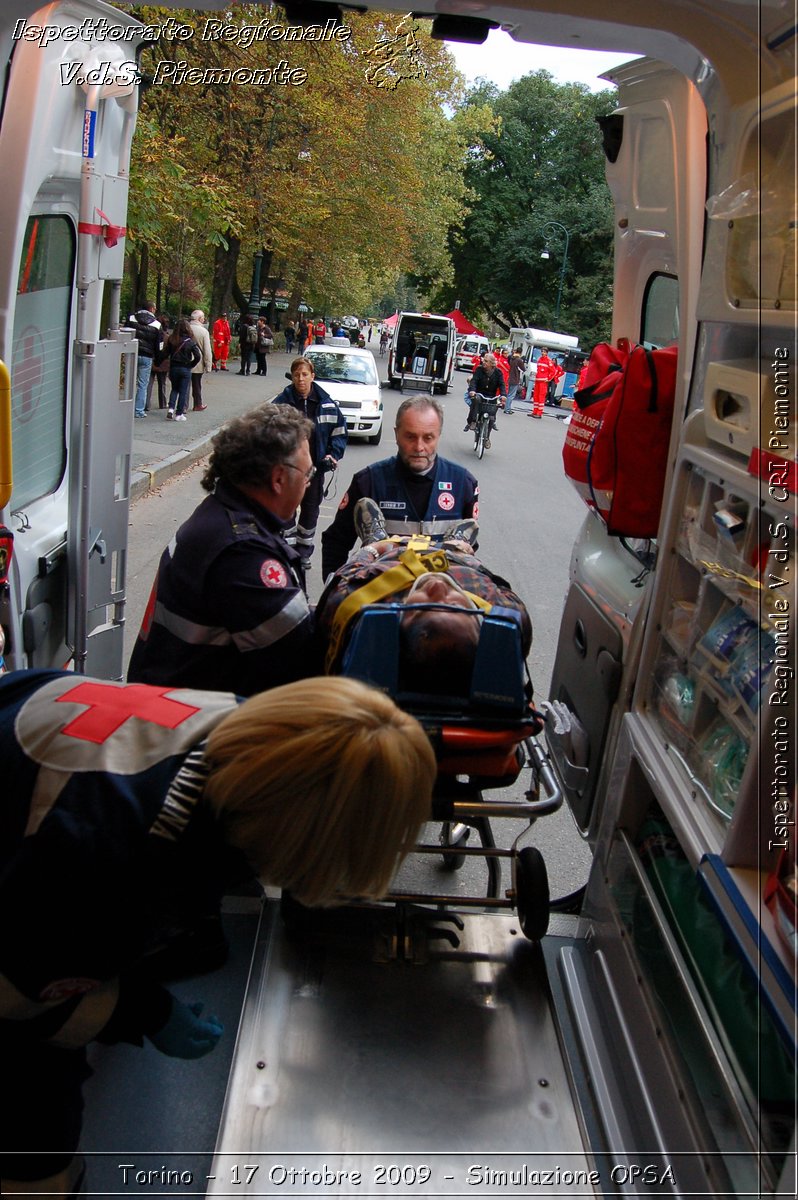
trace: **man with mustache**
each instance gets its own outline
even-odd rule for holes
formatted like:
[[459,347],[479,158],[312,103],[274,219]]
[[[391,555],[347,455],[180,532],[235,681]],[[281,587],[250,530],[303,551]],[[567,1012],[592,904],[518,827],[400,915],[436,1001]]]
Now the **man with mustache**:
[[322,535],[322,571],[325,579],[344,563],[358,536],[368,535],[368,531],[355,528],[354,506],[363,496],[372,499],[380,510],[382,525],[388,536],[421,533],[437,535],[464,518],[478,519],[478,481],[463,466],[438,456],[437,451],[443,424],[443,408],[439,401],[431,397],[419,395],[408,398],[398,408],[395,427],[397,454],[363,469],[355,475],[339,506],[335,519]]

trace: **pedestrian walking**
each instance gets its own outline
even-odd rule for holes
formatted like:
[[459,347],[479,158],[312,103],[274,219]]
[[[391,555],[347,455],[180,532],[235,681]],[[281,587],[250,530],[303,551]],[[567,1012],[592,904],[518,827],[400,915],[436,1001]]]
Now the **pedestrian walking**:
[[202,390],[202,381],[205,373],[210,373],[213,361],[210,336],[207,329],[203,310],[196,309],[192,312],[190,321],[191,333],[201,352],[201,357],[198,363],[192,368],[191,379],[192,411],[203,411],[208,407],[203,403]]

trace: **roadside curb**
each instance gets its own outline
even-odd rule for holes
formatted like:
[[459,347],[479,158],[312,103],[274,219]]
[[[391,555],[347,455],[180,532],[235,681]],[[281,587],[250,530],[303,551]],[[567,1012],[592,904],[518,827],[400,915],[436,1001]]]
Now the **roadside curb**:
[[147,466],[136,469],[131,475],[130,500],[132,501],[154,490],[210,453],[212,440],[219,429],[213,429],[196,441],[164,458]]

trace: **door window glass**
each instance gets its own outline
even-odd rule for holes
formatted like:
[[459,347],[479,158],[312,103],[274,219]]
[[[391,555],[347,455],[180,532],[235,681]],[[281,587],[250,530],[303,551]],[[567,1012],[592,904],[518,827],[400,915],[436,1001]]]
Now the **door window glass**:
[[71,222],[64,216],[35,216],[28,219],[19,269],[12,347],[12,437],[14,482],[11,505],[15,511],[58,488],[66,466],[66,392],[69,338],[75,251],[75,238]]
[[676,277],[657,273],[650,280],[647,287],[643,308],[641,343],[649,349],[656,349],[672,344],[679,336],[679,283]]

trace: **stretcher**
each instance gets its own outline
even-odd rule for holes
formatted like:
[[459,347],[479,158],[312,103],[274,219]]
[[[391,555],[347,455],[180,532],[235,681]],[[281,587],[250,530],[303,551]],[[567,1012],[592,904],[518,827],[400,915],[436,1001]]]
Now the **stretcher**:
[[[444,893],[391,890],[387,903],[448,905],[486,910],[515,909],[523,932],[532,942],[541,939],[548,928],[550,900],[545,862],[537,847],[522,844],[536,819],[559,808],[563,795],[543,745],[536,739],[544,721],[531,705],[531,690],[522,653],[520,615],[513,609],[495,607],[470,614],[480,627],[468,695],[450,695],[444,690],[434,695],[416,693],[404,677],[400,660],[400,625],[407,611],[438,610],[464,614],[463,608],[449,610],[445,604],[376,604],[362,608],[342,662],[342,672],[387,692],[423,725],[437,754],[438,774],[433,797],[432,818],[442,826],[439,844],[419,843],[413,853],[441,855],[444,866],[457,871],[470,856],[485,859],[488,883],[483,896]],[[491,822],[499,818],[523,819],[528,826],[508,847],[497,846]],[[531,773],[522,799],[502,801],[492,794],[513,785],[526,768]],[[502,894],[500,862],[503,858],[510,863],[512,886]],[[479,846],[467,846],[472,829],[478,835]]]

